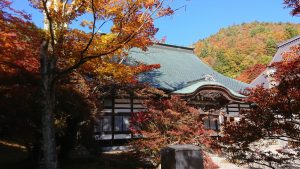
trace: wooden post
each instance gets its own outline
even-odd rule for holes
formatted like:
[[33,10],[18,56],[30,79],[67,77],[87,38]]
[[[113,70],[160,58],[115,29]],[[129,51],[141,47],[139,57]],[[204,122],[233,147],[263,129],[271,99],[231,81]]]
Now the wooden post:
[[171,145],[161,150],[161,169],[204,169],[204,164],[203,155],[200,147],[193,145]]
[[114,145],[114,141],[115,129],[115,92],[113,92],[112,101],[112,117],[111,126],[112,138],[111,145]]
[[[132,116],[134,112],[133,113],[134,107],[134,92],[131,91],[130,94],[130,106],[131,104],[130,109],[131,107],[130,117],[132,117]],[[133,139],[133,134],[131,131],[131,139]]]

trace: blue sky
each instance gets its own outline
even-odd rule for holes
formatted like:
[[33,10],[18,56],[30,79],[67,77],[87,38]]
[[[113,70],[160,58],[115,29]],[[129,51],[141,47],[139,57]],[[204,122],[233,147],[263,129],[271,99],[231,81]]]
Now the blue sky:
[[[285,9],[283,3],[282,5],[283,0],[175,0],[172,4],[172,8],[178,8],[182,6],[186,6],[176,12],[173,16],[156,20],[155,23],[159,30],[156,36],[158,40],[165,36],[167,39],[167,43],[177,45],[190,46],[197,41],[218,32],[219,29],[235,24],[247,23],[253,21],[276,22],[285,22],[300,23],[300,17],[294,17],[290,15],[290,9]],[[27,0],[14,0],[14,6],[18,9],[23,9],[33,15],[33,20],[37,25],[42,26],[42,15],[30,7]]]

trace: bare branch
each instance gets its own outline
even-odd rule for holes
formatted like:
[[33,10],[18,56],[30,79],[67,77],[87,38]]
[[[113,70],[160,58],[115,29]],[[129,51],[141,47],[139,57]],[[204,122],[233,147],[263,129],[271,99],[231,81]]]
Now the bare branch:
[[68,1],[69,0],[65,0],[63,7],[62,11],[63,9],[63,15],[65,16],[67,12],[66,13],[66,8]]
[[112,18],[108,20],[105,20],[98,28],[96,32],[95,30],[96,35],[98,33],[101,33],[99,32],[102,27],[108,22],[113,20],[113,18]]
[[88,43],[84,49],[85,50],[81,51],[81,58],[83,58],[84,53],[87,51],[91,44],[94,38],[95,34],[96,20],[97,19],[96,16],[94,4],[94,0],[92,0],[92,4],[91,4],[93,15],[93,25],[91,38],[90,38]]
[[47,4],[48,0],[42,0],[43,6],[47,19],[49,23],[49,28],[51,39],[52,52],[52,56],[54,56],[55,46],[55,37],[53,27],[53,21],[48,10]]

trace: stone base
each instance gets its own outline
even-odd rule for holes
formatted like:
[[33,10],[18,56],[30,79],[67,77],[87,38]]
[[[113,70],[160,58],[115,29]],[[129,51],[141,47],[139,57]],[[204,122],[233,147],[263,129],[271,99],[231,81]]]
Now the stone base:
[[171,145],[161,150],[161,169],[204,169],[203,160],[203,155],[200,147],[192,145]]

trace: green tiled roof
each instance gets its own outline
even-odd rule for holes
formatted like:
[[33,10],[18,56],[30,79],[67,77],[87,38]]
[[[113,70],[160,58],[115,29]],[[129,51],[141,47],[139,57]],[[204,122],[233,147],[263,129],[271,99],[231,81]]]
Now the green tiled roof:
[[192,93],[198,89],[199,88],[205,86],[218,86],[225,87],[229,92],[235,96],[240,97],[245,97],[244,95],[240,94],[235,91],[234,91],[229,88],[228,88],[222,84],[219,83],[214,81],[198,81],[197,83],[193,84],[182,89],[177,90],[172,93],[177,94],[188,94]]
[[[193,54],[193,50],[189,48],[167,45],[157,44],[150,47],[148,51],[144,52],[138,49],[133,49],[130,51],[127,63],[135,63],[133,62],[148,64],[160,64],[161,68],[145,74],[140,75],[139,81],[148,83],[154,87],[167,90],[171,92],[190,92],[198,86],[201,85],[218,85],[226,88],[236,94],[239,95],[238,93],[251,85],[229,78],[215,71],[207,65],[202,62],[197,56]],[[212,76],[214,80],[210,82],[210,81],[201,82],[206,75]]]

